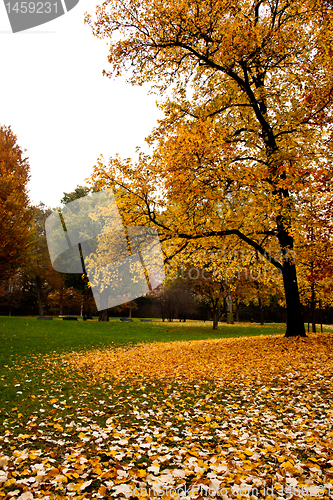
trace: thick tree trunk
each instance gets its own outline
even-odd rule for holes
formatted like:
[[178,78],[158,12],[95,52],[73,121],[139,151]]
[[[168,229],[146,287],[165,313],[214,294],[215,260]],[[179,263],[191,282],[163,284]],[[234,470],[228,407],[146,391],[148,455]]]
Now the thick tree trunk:
[[104,310],[99,311],[99,321],[109,321],[108,309],[104,309]]
[[230,294],[228,294],[225,299],[226,309],[226,318],[227,324],[234,324],[232,306],[232,299]]
[[211,312],[213,319],[213,329],[216,330],[218,329],[218,322],[220,318],[220,313],[221,313],[220,309],[220,305],[218,301],[219,300],[213,299],[211,305]]
[[[93,296],[92,293],[92,289],[90,288],[88,288],[84,306],[85,308],[85,318],[88,319],[92,319],[91,302],[89,299]],[[109,317],[109,312],[108,314],[108,319]]]
[[215,308],[215,310],[213,310],[213,329],[216,330],[218,329],[218,317],[219,315],[218,308]]
[[293,252],[293,237],[285,226],[285,222],[282,216],[280,215],[277,217],[278,237],[283,258],[282,267],[282,271],[287,311],[287,326],[285,336],[288,337],[292,337],[299,336],[306,337],[305,329],[299,293],[297,279],[296,267]]
[[287,337],[301,336],[304,337],[306,336],[303,317],[302,313],[298,287],[295,264],[289,260],[286,260],[283,265],[283,278],[287,309],[287,327],[285,335]]

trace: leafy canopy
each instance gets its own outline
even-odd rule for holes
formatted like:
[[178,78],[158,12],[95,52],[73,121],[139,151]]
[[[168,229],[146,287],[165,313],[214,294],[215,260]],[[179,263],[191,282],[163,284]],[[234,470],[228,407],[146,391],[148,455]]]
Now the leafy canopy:
[[0,228],[1,232],[0,249],[0,275],[1,279],[9,278],[26,257],[27,253],[30,224],[32,217],[32,211],[29,207],[29,200],[27,190],[27,186],[30,176],[30,168],[27,158],[25,158],[23,150],[18,146],[16,137],[12,132],[10,127],[0,126]]

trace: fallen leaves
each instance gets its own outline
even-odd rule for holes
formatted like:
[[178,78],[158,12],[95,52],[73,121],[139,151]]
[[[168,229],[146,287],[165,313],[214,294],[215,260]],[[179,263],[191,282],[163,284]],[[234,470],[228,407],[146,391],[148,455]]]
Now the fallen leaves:
[[257,377],[268,378],[290,366],[299,369],[313,367],[323,371],[323,364],[332,360],[332,350],[330,346],[332,335],[329,333],[301,339],[289,339],[279,336],[244,337],[240,338],[199,340],[198,341],[143,344],[128,348],[94,350],[83,353],[72,353],[63,357],[63,362],[79,371],[84,375],[110,379],[111,378],[138,380],[143,379],[176,380],[200,380],[204,379],[217,381],[234,380],[238,377],[249,381]]
[[218,498],[279,498],[329,498],[333,490],[332,334],[313,335],[305,339],[288,339],[278,336],[153,344],[64,355],[44,360],[51,374],[58,370],[63,374],[63,379],[84,380],[85,388],[77,398],[65,398],[61,388],[43,392],[37,397],[46,413],[37,411],[26,421],[24,430],[17,416],[19,405],[5,422],[5,430],[0,439],[0,498],[25,500],[41,498],[45,500],[103,498],[147,498],[148,495],[168,499],[180,497],[185,499]]

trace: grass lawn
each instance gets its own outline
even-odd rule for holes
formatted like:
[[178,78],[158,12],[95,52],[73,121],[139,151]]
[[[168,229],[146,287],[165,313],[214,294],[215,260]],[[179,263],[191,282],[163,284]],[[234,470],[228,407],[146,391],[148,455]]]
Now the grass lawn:
[[323,334],[311,334],[305,339],[285,339],[283,324],[258,325],[254,324],[220,325],[218,331],[213,331],[211,322],[162,322],[142,323],[135,319],[131,323],[113,319],[109,322],[84,321],[39,321],[35,318],[0,317],[0,498],[27,500],[35,499],[142,498],[177,498],[177,490],[182,498],[257,498],[328,498],[333,496],[332,330],[327,326]]

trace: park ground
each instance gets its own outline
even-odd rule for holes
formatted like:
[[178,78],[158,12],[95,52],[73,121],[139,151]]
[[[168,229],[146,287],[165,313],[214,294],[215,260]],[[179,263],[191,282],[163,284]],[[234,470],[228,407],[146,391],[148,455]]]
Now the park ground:
[[214,332],[210,322],[165,323],[161,322],[141,323],[136,319],[130,324],[114,319],[108,323],[58,320],[38,322],[36,318],[10,318],[0,317],[0,499],[44,499],[137,498],[192,499],[220,498],[227,499],[258,498],[262,499],[333,498],[333,407],[332,402],[333,328],[326,326],[323,333],[309,335],[305,338],[285,338],[283,324],[256,325],[252,324],[222,325]]

